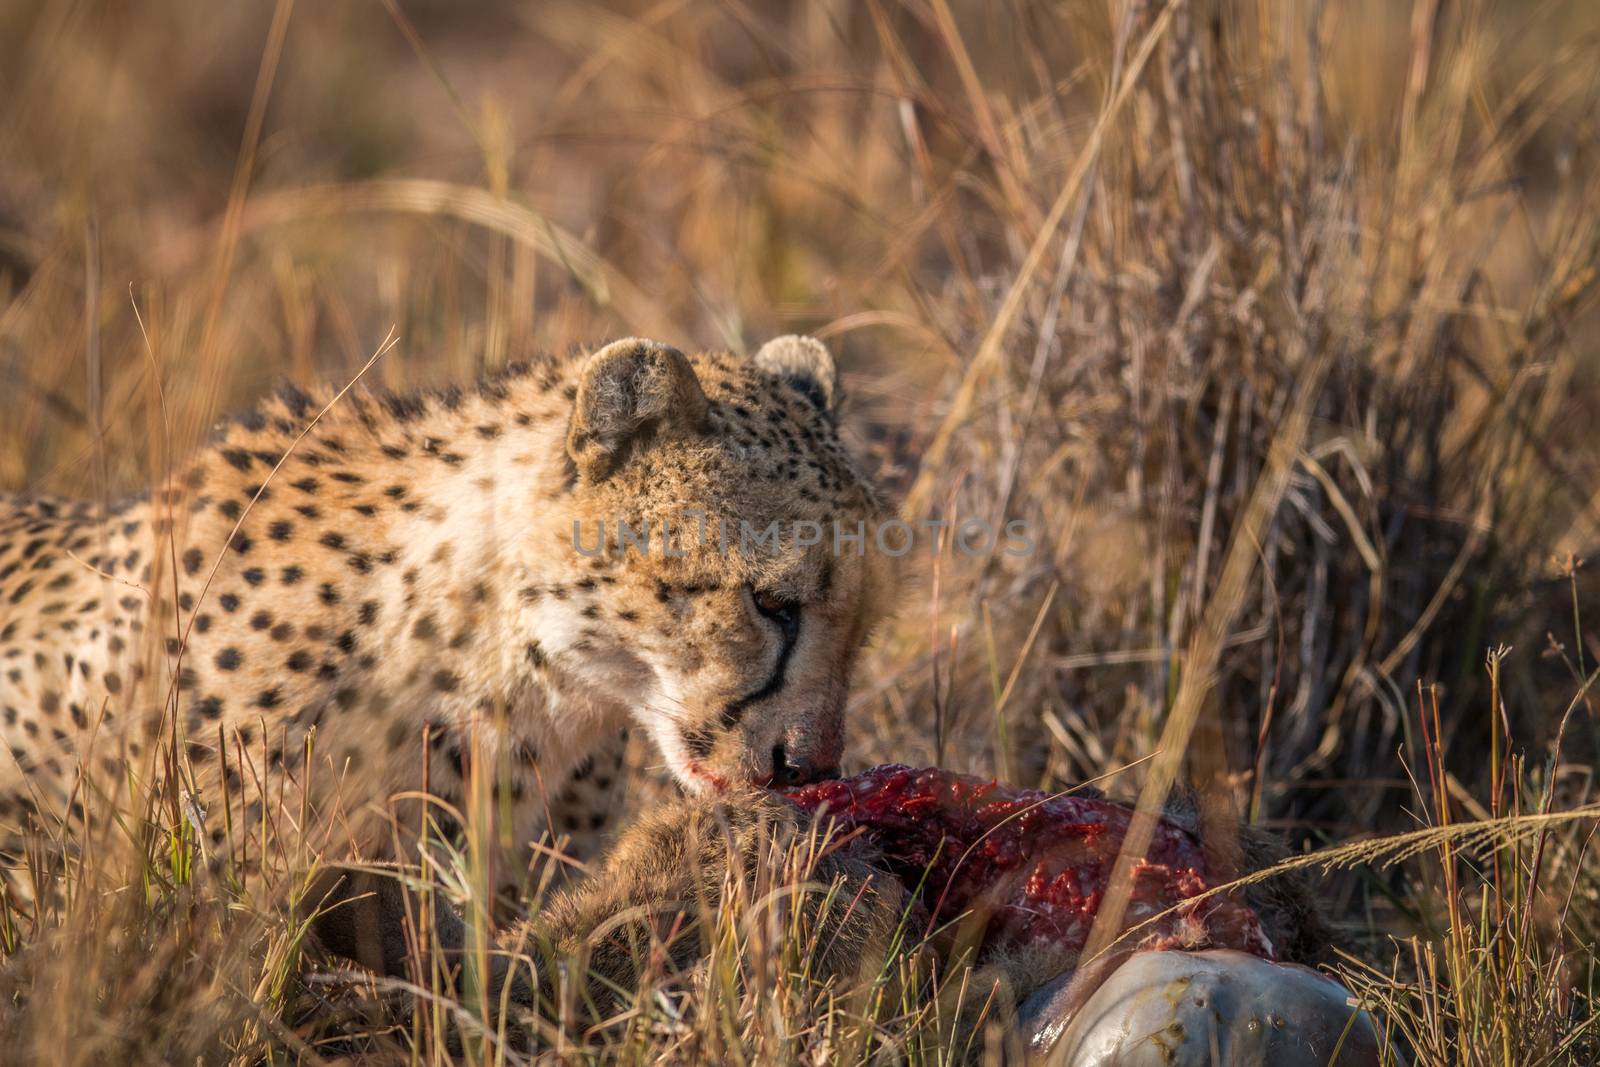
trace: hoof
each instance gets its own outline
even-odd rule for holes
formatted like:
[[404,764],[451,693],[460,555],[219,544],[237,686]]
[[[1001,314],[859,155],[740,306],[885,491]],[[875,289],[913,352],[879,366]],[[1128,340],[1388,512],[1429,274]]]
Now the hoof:
[[1277,964],[1238,952],[1218,950],[1192,953],[1173,951],[1145,952],[1132,955],[1086,998],[1070,989],[1070,974],[1057,979],[1034,995],[1021,1007],[1022,1034],[1034,1051],[1051,1053],[1049,1063],[1074,1067],[1380,1067],[1379,1038],[1371,1017],[1347,1004],[1351,993],[1332,979],[1302,966]]

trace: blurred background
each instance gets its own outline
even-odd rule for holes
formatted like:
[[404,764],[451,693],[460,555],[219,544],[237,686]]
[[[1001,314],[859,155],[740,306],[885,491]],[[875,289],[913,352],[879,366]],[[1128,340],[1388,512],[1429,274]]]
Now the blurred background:
[[[782,331],[825,337],[844,368],[850,442],[914,517],[1028,519],[1039,536],[1029,557],[927,553],[856,683],[850,760],[941,764],[1047,789],[1090,779],[1131,796],[1163,753],[1179,752],[1206,810],[1284,830],[1297,849],[1512,809],[1517,787],[1553,806],[1590,800],[1600,733],[1588,681],[1600,660],[1600,596],[1581,559],[1600,544],[1600,275],[1600,11],[1591,2],[1010,0],[660,0],[656,2],[8,2],[0,15],[0,489],[111,498],[143,488],[223,414],[283,379],[347,381],[393,330],[400,342],[369,375],[391,389],[472,378],[527,355],[641,333],[679,345],[747,351]],[[1334,875],[1331,912],[1366,934],[1427,926],[1396,869]],[[1555,842],[1570,902],[1586,839],[1575,829]],[[1593,901],[1559,916],[1593,943]]]

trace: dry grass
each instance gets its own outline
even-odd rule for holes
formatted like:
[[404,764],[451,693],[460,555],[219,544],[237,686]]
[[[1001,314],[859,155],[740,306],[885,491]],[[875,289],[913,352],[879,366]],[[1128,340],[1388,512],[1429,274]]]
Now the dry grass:
[[[393,328],[400,341],[369,373],[392,386],[472,376],[524,353],[630,333],[740,350],[792,329],[827,336],[846,369],[851,435],[919,517],[1028,519],[1041,536],[1031,557],[926,557],[900,617],[861,674],[851,716],[855,761],[935,762],[1052,787],[1132,766],[1112,786],[1152,806],[1175,777],[1196,781],[1211,825],[1242,815],[1341,858],[1324,891],[1350,942],[1353,981],[1420,1063],[1592,1063],[1599,914],[1587,817],[1600,736],[1590,685],[1600,652],[1594,579],[1571,561],[1600,543],[1596,297],[1600,223],[1599,18],[1584,0],[1508,5],[1360,0],[948,4],[946,0],[612,4],[208,4],[8,4],[0,21],[0,486],[110,498],[148,484],[212,422],[281,376],[349,380]],[[232,846],[272,861],[252,881],[196,878],[177,774],[133,787],[126,820],[64,850],[66,902],[33,925],[3,924],[6,1048],[37,1062],[311,1062],[359,1051],[438,1063],[481,1004],[388,1015],[311,978],[281,909],[318,851],[284,819],[236,829]],[[608,1058],[738,1059],[940,1058],[938,1006],[832,998],[781,967],[751,969],[773,930],[727,907],[693,1012],[657,997],[609,1036]],[[1490,828],[1476,838],[1437,832],[1390,864],[1350,842],[1466,821]],[[429,877],[471,908],[482,884],[470,857]],[[512,1055],[490,1035],[461,1043],[470,1061]]]

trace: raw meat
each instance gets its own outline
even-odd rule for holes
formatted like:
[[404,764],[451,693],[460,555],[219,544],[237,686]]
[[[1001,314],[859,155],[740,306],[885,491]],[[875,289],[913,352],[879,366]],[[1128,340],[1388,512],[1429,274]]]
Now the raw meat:
[[[985,926],[980,940],[983,954],[1027,947],[1046,948],[1074,959],[1086,944],[1134,810],[1096,795],[1055,796],[933,768],[918,770],[899,765],[882,765],[853,776],[785,791],[785,795],[806,811],[827,813],[842,831],[860,830],[880,851],[888,867],[921,898],[936,923],[946,923],[970,912]],[[1238,950],[1270,961],[1277,958],[1254,910],[1220,894],[1181,908],[1139,932],[1125,948],[1147,950],[1198,947]],[[1211,888],[1200,843],[1183,829],[1164,821],[1158,823],[1145,857],[1135,865],[1124,927],[1136,925]]]

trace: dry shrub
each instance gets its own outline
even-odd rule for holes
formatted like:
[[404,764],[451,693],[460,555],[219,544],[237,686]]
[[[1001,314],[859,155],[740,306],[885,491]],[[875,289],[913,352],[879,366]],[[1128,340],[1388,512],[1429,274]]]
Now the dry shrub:
[[[1081,777],[1138,756],[1172,700],[1189,640],[1210,603],[1226,551],[1298,389],[1320,372],[1311,421],[1281,503],[1259,534],[1256,571],[1217,665],[1197,771],[1268,793],[1268,807],[1361,827],[1395,810],[1381,790],[1329,796],[1325,781],[1388,778],[1418,681],[1442,684],[1453,709],[1480,704],[1486,637],[1508,623],[1498,612],[1542,570],[1560,532],[1591,520],[1583,458],[1556,447],[1578,359],[1572,327],[1592,301],[1597,221],[1587,206],[1592,178],[1577,175],[1538,194],[1550,228],[1526,236],[1529,210],[1512,160],[1529,148],[1530,122],[1508,130],[1471,106],[1492,50],[1487,22],[1442,17],[1415,29],[1414,70],[1388,138],[1364,141],[1324,96],[1337,88],[1322,56],[1335,16],[1306,9],[1214,20],[1184,9],[1173,18],[1053,236],[1018,225],[1014,244],[1053,243],[1030,278],[994,272],[966,294],[953,285],[942,305],[959,330],[951,348],[994,355],[958,368],[960,405],[948,408],[911,493],[920,510],[993,519],[1026,517],[1041,535],[1037,556],[962,570],[958,554],[945,578],[952,630],[980,660],[987,643],[982,605],[1005,631],[1000,648],[1021,648],[1052,579],[1060,582],[1010,706],[1044,707],[1058,718],[1062,777]],[[978,698],[953,711],[965,760],[994,732],[993,702]],[[1127,21],[1111,57],[1125,56],[1145,37],[1157,4]],[[1048,754],[1025,721],[1015,760],[1034,776]],[[1488,741],[1482,715],[1455,724],[1465,748]],[[1020,295],[1015,326],[986,351],[1012,295]],[[1035,145],[1021,144],[1006,165],[1028,173]],[[1565,627],[1547,603],[1544,626]]]

